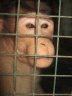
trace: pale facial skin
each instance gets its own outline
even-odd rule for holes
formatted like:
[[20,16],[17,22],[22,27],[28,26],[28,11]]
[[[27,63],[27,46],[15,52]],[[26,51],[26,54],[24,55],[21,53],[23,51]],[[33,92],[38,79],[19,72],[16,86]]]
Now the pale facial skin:
[[36,26],[36,19],[34,16],[33,18],[27,17],[22,17],[19,19],[18,26],[18,33],[19,35],[23,34],[23,35],[25,34],[30,35],[28,34],[32,35],[35,35],[37,31],[36,32],[36,27],[39,27],[38,28],[38,35],[48,36],[48,38],[38,37],[37,42],[37,48],[36,45],[36,41],[35,37],[33,37],[29,36],[31,37],[24,36],[26,37],[22,36],[19,36],[18,39],[18,48],[17,50],[18,54],[23,54],[21,55],[25,54],[34,55],[32,56],[30,56],[26,58],[24,56],[20,56],[19,59],[20,61],[25,63],[25,62],[33,66],[35,64],[34,59],[35,61],[34,57],[35,54],[39,56],[37,57],[36,62],[36,67],[41,68],[47,67],[50,66],[53,60],[54,59],[50,57],[49,59],[48,57],[46,58],[42,56],[53,56],[55,52],[54,51],[54,47],[52,41],[52,37],[54,28],[54,24],[52,20],[49,18],[45,19],[43,18],[39,18],[38,25],[38,26]]

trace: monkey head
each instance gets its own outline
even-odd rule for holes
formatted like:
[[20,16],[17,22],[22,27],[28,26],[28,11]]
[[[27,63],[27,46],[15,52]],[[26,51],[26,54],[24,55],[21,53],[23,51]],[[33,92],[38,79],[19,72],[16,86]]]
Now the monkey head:
[[[53,61],[53,58],[50,56],[53,56],[55,52],[54,50],[54,46],[52,40],[53,42],[53,37],[52,39],[54,28],[54,23],[52,19],[48,16],[50,14],[51,10],[47,3],[43,2],[40,3],[40,7],[39,12],[37,11],[38,5],[36,1],[34,4],[33,0],[29,1],[31,0],[25,1],[21,0],[20,6],[22,7],[20,8],[19,13],[25,15],[23,14],[27,14],[24,16],[19,16],[17,24],[18,32],[18,40],[17,53],[20,55],[18,59],[22,62],[27,63],[33,66],[36,65],[36,67],[40,68],[44,68],[50,66]],[[6,28],[11,32],[14,31],[15,27],[14,28],[15,24],[14,25],[15,18],[13,22],[13,18],[10,19],[7,22],[7,24],[9,24],[6,26],[10,28]],[[10,10],[13,12],[15,12],[16,7],[15,7]],[[7,26],[10,25],[11,25],[12,23],[12,26]],[[26,15],[28,14],[28,16]],[[42,16],[43,14],[43,18]],[[28,56],[25,56],[26,55]]]

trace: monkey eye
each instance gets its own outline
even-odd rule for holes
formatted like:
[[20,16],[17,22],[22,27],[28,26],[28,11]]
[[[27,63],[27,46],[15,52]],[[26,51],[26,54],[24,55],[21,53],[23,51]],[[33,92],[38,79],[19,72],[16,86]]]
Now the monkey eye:
[[43,24],[42,23],[41,28],[47,28],[48,26],[48,24]]
[[30,29],[32,28],[36,28],[35,27],[32,23],[28,23],[27,25],[26,23],[26,27]]

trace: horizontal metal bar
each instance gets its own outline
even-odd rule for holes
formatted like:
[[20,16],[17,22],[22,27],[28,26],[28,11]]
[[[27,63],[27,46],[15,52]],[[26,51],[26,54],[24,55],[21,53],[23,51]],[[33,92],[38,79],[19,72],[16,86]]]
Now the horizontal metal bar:
[[38,16],[39,17],[40,16],[45,17],[46,16],[48,19],[48,17],[59,18],[59,17],[62,18],[71,18],[72,20],[72,16],[60,15],[61,16],[55,15],[40,15],[36,14],[37,15],[29,14],[22,14],[18,13],[20,14],[16,13],[0,13],[0,15],[11,16],[32,16],[30,17]]
[[[47,93],[43,94],[39,93],[41,94],[37,93],[39,94],[35,93],[34,92],[34,96],[53,96],[53,94],[51,93]],[[16,93],[16,95],[23,96],[33,96],[33,94],[31,93]],[[72,96],[72,94],[68,94],[64,93],[63,95],[62,93],[56,94],[55,92],[54,96]],[[13,96],[13,94],[11,93],[3,93],[3,96]]]
[[0,56],[17,56],[18,58],[18,56],[31,57],[37,57],[37,58],[39,57],[43,58],[41,57],[46,58],[52,58],[50,57],[55,58],[57,57],[58,58],[72,58],[72,56],[60,55],[53,55],[51,56],[47,55],[43,55],[33,54],[35,55],[29,54],[19,54],[15,53],[17,54],[9,53],[3,53],[5,52],[1,53],[0,51]]
[[55,75],[47,74],[42,75],[44,74],[15,74],[3,73],[4,74],[0,74],[0,76],[6,77],[4,76],[8,77],[6,76],[14,76],[15,75],[17,77],[21,76],[28,77],[28,76],[31,77],[35,75],[37,77],[62,77],[66,78],[67,77],[71,78],[72,76],[72,75],[66,75],[60,74],[62,75],[57,75],[53,74]]
[[[37,37],[48,38],[48,36],[44,35],[38,35],[26,34],[21,34],[9,33],[0,33],[0,36],[15,36],[28,37]],[[59,35],[54,35],[51,37],[58,38],[56,37],[63,38],[70,38],[71,40],[72,36],[67,36],[61,35],[57,36]]]

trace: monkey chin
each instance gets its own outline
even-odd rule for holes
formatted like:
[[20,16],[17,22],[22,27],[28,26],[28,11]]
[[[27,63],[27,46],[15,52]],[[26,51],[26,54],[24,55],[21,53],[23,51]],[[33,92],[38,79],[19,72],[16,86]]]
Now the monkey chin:
[[29,64],[38,68],[44,68],[48,67],[52,64],[53,60],[53,58],[43,58],[45,57],[35,58],[37,59],[29,57],[28,60]]

